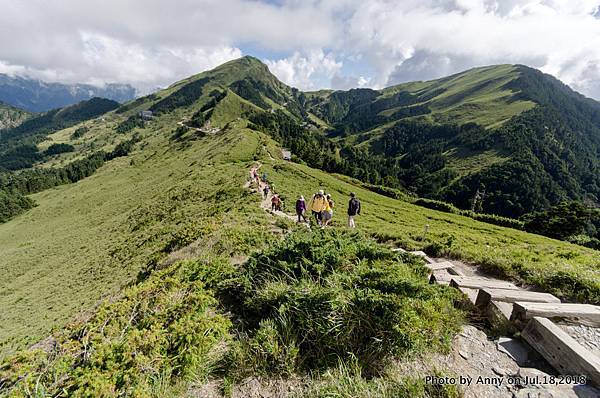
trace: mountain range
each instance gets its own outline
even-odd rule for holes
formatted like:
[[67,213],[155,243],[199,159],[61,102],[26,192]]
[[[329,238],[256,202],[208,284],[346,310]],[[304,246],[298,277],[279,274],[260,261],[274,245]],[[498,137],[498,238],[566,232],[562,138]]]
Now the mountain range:
[[206,120],[222,125],[239,118],[247,119],[253,128],[269,133],[310,165],[357,178],[370,183],[408,191],[423,197],[450,202],[463,209],[476,208],[483,212],[513,217],[548,208],[563,201],[575,200],[599,203],[600,194],[600,104],[575,92],[552,76],[522,65],[501,65],[477,68],[437,80],[406,83],[381,90],[363,89],[332,91],[303,92],[282,83],[257,58],[245,57],[173,84],[167,89],[126,104],[118,110],[119,114],[134,115],[141,110],[149,110],[158,115],[180,111],[196,103],[206,102],[191,118]]
[[[188,78],[155,93],[122,104],[99,98],[30,116],[24,122],[0,132],[0,361],[0,395],[22,396],[206,396],[247,396],[247,385],[289,391],[288,380],[300,380],[296,396],[327,396],[345,386],[351,389],[339,396],[457,396],[426,389],[421,376],[407,375],[396,360],[448,350],[468,314],[456,305],[462,296],[451,287],[426,282],[429,272],[418,257],[389,249],[423,250],[428,254],[480,265],[481,271],[556,295],[565,301],[600,304],[598,250],[523,231],[522,221],[498,216],[526,214],[565,200],[598,201],[598,103],[578,94],[550,76],[525,66],[503,65],[478,68],[439,80],[409,83],[384,89],[304,92],[282,83],[257,58],[245,57]],[[310,228],[295,223],[294,204],[301,194],[307,198],[322,188],[335,200],[332,228]],[[256,167],[283,201],[283,213],[265,211],[269,204],[250,174]],[[355,231],[346,229],[346,202],[353,191],[362,203]],[[475,210],[446,211],[451,205],[433,199],[445,199],[467,209],[479,189]],[[292,150],[292,161],[282,160],[282,147]],[[437,365],[426,372],[454,371]],[[442,212],[421,204],[434,202]]]
[[108,84],[102,87],[85,84],[68,84],[44,82],[40,80],[23,77],[0,74],[0,101],[18,108],[31,112],[42,112],[63,107],[96,97],[106,98],[119,102],[125,102],[134,98],[136,93],[135,89],[131,86],[126,84]]

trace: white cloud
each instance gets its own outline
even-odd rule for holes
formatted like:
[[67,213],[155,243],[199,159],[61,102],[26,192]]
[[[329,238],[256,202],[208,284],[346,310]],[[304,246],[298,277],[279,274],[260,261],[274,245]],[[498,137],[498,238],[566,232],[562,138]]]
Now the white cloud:
[[[356,12],[348,22],[348,41],[355,43],[354,50],[360,52],[375,65],[377,72],[372,83],[377,86],[409,80],[436,77],[474,66],[499,63],[525,63],[556,75],[570,85],[585,81],[590,70],[586,65],[600,63],[600,21],[593,15],[598,5],[596,1],[562,1],[558,0],[536,1],[498,1],[468,0],[444,1],[398,2],[373,0],[359,5]],[[589,93],[585,85],[579,83],[578,88]],[[578,68],[573,68],[572,64],[579,64]]]
[[144,88],[167,84],[255,49],[266,55],[271,70],[285,82],[306,89],[329,87],[365,86],[378,87],[408,79],[425,79],[440,76],[474,66],[498,63],[524,63],[552,74],[586,94],[599,96],[600,64],[600,16],[599,0],[288,0],[265,2],[250,0],[179,0],[175,3],[161,0],[63,0],[59,2],[0,0],[0,35],[3,39],[0,49],[0,71],[31,75],[50,80],[75,82],[128,82]]
[[317,88],[316,84],[319,80],[324,81],[328,81],[339,72],[342,67],[342,63],[335,60],[334,56],[330,53],[326,54],[320,49],[315,51],[309,51],[307,55],[303,55],[296,51],[292,56],[274,61],[269,59],[265,61],[269,67],[270,71],[285,83],[292,86],[305,90],[311,90]]

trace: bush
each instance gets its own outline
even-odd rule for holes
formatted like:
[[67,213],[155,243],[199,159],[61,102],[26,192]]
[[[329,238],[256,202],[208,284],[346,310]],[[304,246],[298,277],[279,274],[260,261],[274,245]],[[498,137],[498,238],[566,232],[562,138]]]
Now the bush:
[[569,237],[567,240],[568,242],[587,247],[597,250],[600,250],[600,239],[591,237],[587,235],[581,234],[582,235],[577,235]]
[[72,145],[64,143],[60,143],[58,144],[54,144],[50,145],[46,151],[43,153],[47,156],[50,156],[60,154],[62,153],[73,152],[75,149]]
[[116,127],[115,130],[117,133],[122,134],[126,133],[132,130],[137,127],[142,128],[144,127],[144,120],[138,115],[133,115],[135,116],[131,116]]
[[405,200],[407,198],[408,194],[398,189],[392,188],[386,186],[363,183],[362,182],[361,186],[373,192],[395,199]]
[[71,136],[71,140],[77,139],[82,137],[83,135],[89,131],[89,128],[85,127],[81,127],[77,128]]
[[[287,374],[291,368],[322,368],[335,365],[340,358],[355,357],[367,372],[374,372],[382,367],[391,356],[447,348],[453,333],[458,330],[461,316],[453,307],[455,291],[426,283],[426,271],[419,259],[393,252],[355,233],[328,231],[305,232],[301,231],[289,235],[284,242],[275,245],[268,251],[252,256],[237,279],[226,284],[230,297],[231,306],[248,328],[250,337],[246,345],[251,346],[259,336],[269,335],[270,346],[282,348],[262,354],[262,361],[246,372],[251,373],[258,368],[274,373]],[[244,364],[232,362],[232,368],[244,369]]]
[[459,214],[460,210],[453,205],[448,203],[436,200],[429,199],[423,198],[419,198],[412,203],[427,208],[444,212],[455,214]]
[[526,231],[558,239],[564,240],[571,236],[585,233],[586,228],[592,212],[581,203],[577,202],[563,202],[545,211],[532,213],[523,217],[525,224],[524,226]]
[[17,396],[149,396],[156,381],[166,379],[168,385],[177,378],[189,376],[206,377],[220,358],[218,346],[228,341],[231,324],[227,318],[215,312],[216,300],[205,287],[204,280],[209,283],[214,274],[220,272],[227,275],[227,262],[218,259],[211,263],[181,262],[166,270],[158,272],[137,286],[127,289],[121,299],[101,306],[90,320],[71,325],[57,338],[52,353],[37,351],[25,352],[8,359],[0,368],[0,384],[3,390]]
[[185,126],[178,126],[173,132],[170,139],[174,141],[177,141],[181,139],[189,130],[189,128]]
[[19,193],[13,192],[7,192],[0,189],[0,223],[5,222],[17,215],[33,207],[35,204],[32,200],[25,196]]
[[522,230],[524,226],[524,222],[519,220],[491,214],[477,213],[470,210],[462,210],[449,203],[441,201],[423,198],[418,198],[412,203],[427,208],[444,212],[460,215],[491,224]]
[[515,219],[496,215],[490,214],[480,213],[476,213],[469,210],[461,210],[459,214],[472,218],[476,220],[492,224],[511,228],[521,230],[524,228],[524,224],[522,221]]

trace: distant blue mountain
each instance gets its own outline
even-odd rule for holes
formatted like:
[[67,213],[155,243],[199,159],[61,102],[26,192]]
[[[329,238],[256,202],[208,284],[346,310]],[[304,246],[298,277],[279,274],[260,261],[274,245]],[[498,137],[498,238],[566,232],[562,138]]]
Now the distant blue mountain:
[[124,84],[108,84],[102,88],[85,84],[71,84],[49,83],[33,79],[0,74],[0,101],[31,112],[41,112],[70,105],[96,97],[106,98],[122,103],[135,98],[136,91],[132,86]]

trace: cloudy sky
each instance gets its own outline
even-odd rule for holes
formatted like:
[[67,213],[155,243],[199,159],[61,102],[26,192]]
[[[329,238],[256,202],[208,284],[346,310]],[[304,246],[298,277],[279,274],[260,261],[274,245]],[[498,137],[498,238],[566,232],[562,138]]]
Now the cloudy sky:
[[381,87],[405,81],[431,79],[476,66],[503,63],[520,63],[536,67],[554,75],[584,94],[600,99],[600,0],[206,0],[0,0],[0,73],[26,75],[50,81],[102,84],[108,82],[129,83],[145,92],[244,55],[253,55],[263,60],[282,81],[302,89],[365,87]]

